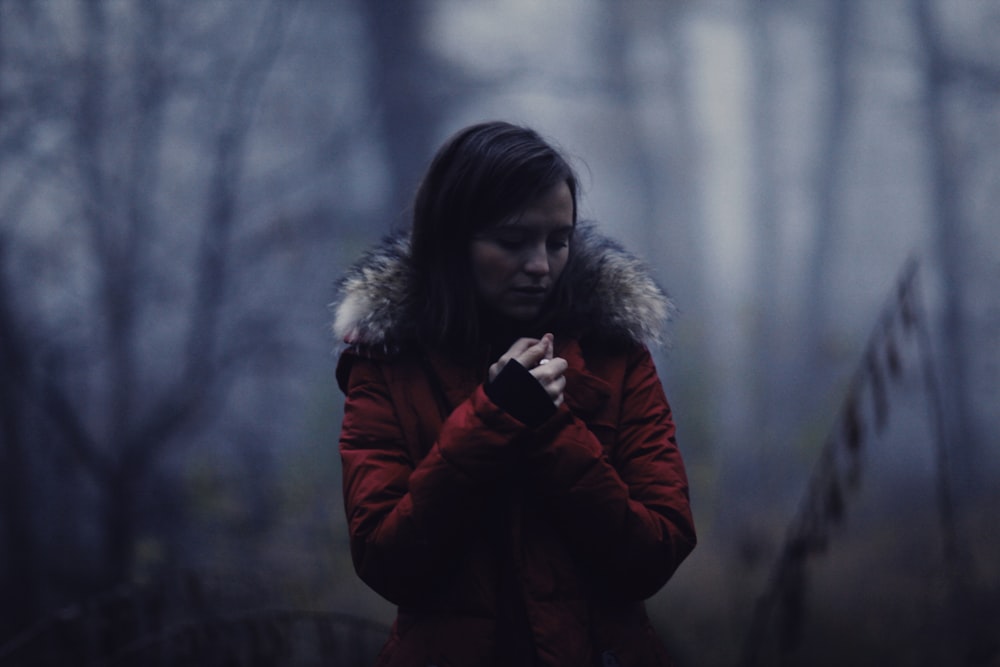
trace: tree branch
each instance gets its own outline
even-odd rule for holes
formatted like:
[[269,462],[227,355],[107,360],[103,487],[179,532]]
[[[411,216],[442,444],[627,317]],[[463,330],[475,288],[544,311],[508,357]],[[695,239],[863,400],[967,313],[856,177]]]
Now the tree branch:
[[126,444],[125,450],[130,461],[146,461],[153,458],[179,433],[197,423],[199,415],[215,413],[214,404],[226,394],[226,389],[239,375],[239,370],[252,360],[261,358],[264,351],[279,349],[281,345],[271,326],[257,322],[252,326],[236,327],[240,331],[252,331],[252,334],[236,335],[211,367],[204,367],[201,373],[184,377],[157,403],[155,408],[143,419]]
[[989,64],[968,59],[951,57],[943,59],[944,76],[953,81],[964,81],[995,93],[1000,93],[1000,69]]
[[85,426],[72,402],[61,388],[51,378],[49,373],[44,373],[46,378],[43,384],[42,397],[42,404],[50,418],[50,422],[63,437],[83,466],[97,479],[105,483],[112,477],[114,467],[110,459],[102,454],[98,445]]
[[209,191],[198,262],[195,300],[190,320],[186,357],[189,377],[201,375],[200,369],[210,367],[215,354],[218,323],[227,284],[229,265],[227,258],[234,223],[243,155],[257,97],[280,51],[292,4],[283,0],[273,0],[263,15],[252,47],[236,75],[216,139],[214,165]]

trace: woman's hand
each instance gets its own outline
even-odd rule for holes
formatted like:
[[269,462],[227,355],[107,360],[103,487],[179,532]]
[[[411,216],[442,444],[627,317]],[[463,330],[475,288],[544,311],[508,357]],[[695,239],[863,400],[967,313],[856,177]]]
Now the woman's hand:
[[527,338],[518,339],[489,369],[489,379],[491,383],[510,360],[516,360],[542,385],[556,406],[561,405],[564,399],[563,394],[566,382],[564,374],[568,364],[563,358],[553,357],[553,334],[546,333],[541,339]]

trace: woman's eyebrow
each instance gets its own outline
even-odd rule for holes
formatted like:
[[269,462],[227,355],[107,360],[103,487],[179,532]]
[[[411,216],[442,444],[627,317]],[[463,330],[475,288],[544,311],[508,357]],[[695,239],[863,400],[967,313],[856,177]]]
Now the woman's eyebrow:
[[[521,231],[536,231],[536,224],[526,224],[519,220],[510,220],[512,221],[502,222],[496,225],[493,229],[511,229]],[[547,231],[552,232],[571,231],[575,229],[575,225],[571,224],[566,224],[554,227]]]

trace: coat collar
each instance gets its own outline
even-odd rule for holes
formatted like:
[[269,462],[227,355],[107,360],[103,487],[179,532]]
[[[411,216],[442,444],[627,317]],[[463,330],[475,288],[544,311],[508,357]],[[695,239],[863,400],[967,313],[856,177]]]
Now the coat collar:
[[[588,336],[618,344],[664,345],[664,325],[673,311],[673,305],[653,277],[647,265],[614,241],[598,233],[591,224],[579,223],[573,238],[571,260],[561,279],[574,281],[575,293],[573,308],[567,315],[574,331],[583,337]],[[414,338],[414,313],[420,299],[413,293],[408,234],[387,237],[352,266],[339,283],[337,300],[332,304],[334,315],[333,331],[339,342],[387,351]]]

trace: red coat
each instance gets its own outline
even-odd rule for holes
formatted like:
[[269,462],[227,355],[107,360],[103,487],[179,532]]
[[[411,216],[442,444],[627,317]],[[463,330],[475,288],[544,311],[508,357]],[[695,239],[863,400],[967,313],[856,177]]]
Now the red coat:
[[648,350],[639,344],[617,352],[581,348],[577,340],[557,338],[555,354],[567,359],[565,401],[552,417],[536,428],[526,426],[494,404],[483,390],[488,365],[467,369],[441,356],[410,354],[380,355],[367,348],[350,347],[342,354],[336,374],[347,399],[340,444],[346,505],[354,564],[361,579],[399,607],[398,618],[376,665],[463,667],[520,664],[532,653],[537,665],[568,666],[619,665],[623,667],[671,664],[650,626],[642,601],[659,590],[696,544],[685,472],[675,441],[672,416]]

